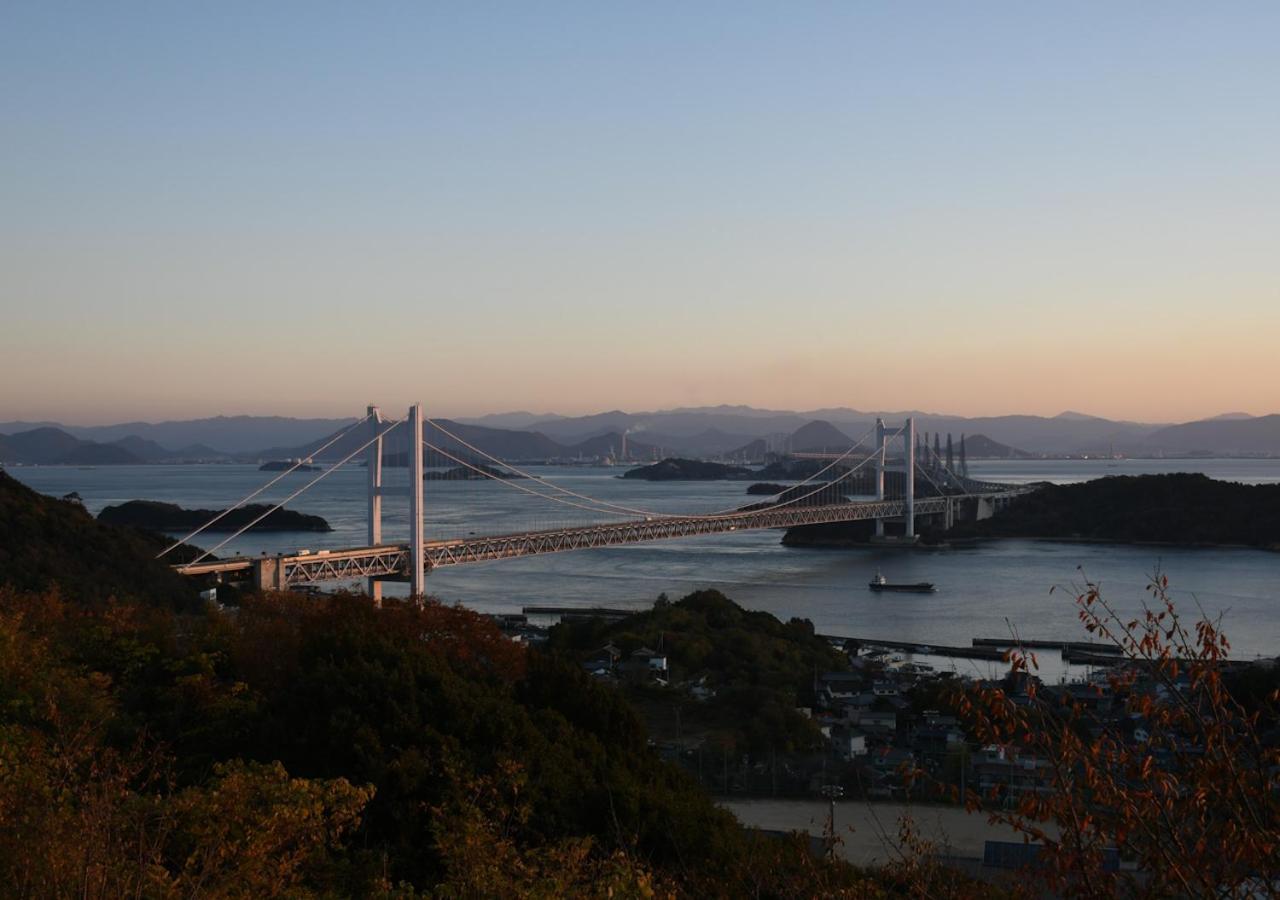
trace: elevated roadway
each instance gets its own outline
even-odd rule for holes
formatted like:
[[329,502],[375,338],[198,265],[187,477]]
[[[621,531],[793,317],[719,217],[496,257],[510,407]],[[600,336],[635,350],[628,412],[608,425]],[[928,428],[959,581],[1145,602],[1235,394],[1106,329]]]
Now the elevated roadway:
[[[810,525],[895,518],[908,514],[908,501],[897,499],[805,506],[768,507],[716,516],[679,516],[639,518],[618,522],[503,535],[423,542],[425,571],[441,567],[603,547],[619,546],[660,540],[764,529],[779,529]],[[252,576],[257,588],[283,590],[296,585],[356,579],[399,580],[412,575],[409,544],[382,544],[371,546],[266,557],[241,557],[173,567],[181,574],[236,579]],[[1031,489],[1001,485],[998,490],[914,499],[914,515],[951,514],[959,501],[987,500],[993,508]]]

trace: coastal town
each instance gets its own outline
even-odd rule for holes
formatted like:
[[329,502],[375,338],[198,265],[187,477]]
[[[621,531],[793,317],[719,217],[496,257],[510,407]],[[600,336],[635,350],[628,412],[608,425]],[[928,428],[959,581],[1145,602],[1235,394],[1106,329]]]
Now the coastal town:
[[[1049,797],[1057,788],[1053,760],[1018,740],[984,741],[958,709],[962,697],[994,691],[1025,712],[1033,708],[1065,711],[1074,730],[1089,741],[1111,740],[1125,752],[1149,758],[1157,768],[1177,770],[1179,756],[1204,752],[1195,740],[1154,740],[1163,705],[1195,692],[1191,667],[1172,676],[1125,653],[1120,642],[1029,641],[1020,645],[1008,639],[975,638],[969,647],[940,647],[908,642],[811,635],[827,644],[844,667],[813,671],[810,685],[798,685],[795,695],[805,700],[792,711],[808,725],[813,740],[799,745],[763,747],[700,725],[699,711],[715,703],[719,690],[736,690],[721,671],[682,664],[683,652],[619,637],[577,654],[582,670],[596,680],[623,690],[646,714],[651,745],[663,759],[679,766],[740,816],[775,812],[778,807],[758,805],[768,798],[808,801],[810,811],[835,796],[844,804],[880,803],[894,809],[963,805],[965,796],[977,796],[993,808],[1013,809],[1028,796]],[[605,608],[527,607],[524,614],[496,616],[509,638],[544,645],[561,629],[601,628],[625,635],[631,611]],[[948,862],[983,877],[1027,864],[1038,848],[992,837],[1018,837],[984,828],[980,815],[967,823],[989,839],[969,846]],[[1280,673],[1280,659],[1223,664],[1226,672],[1274,683]],[[981,677],[944,664],[947,659],[972,659],[1005,672],[1000,677]],[[1060,655],[1065,667],[1055,683],[1035,673],[1036,660]],[[851,862],[872,862],[884,847],[855,845]],[[1280,747],[1280,723],[1269,722],[1262,735],[1265,747]],[[823,823],[810,812],[796,824],[816,833]],[[653,642],[679,648],[682,635],[670,633]],[[555,620],[550,627],[529,622]]]

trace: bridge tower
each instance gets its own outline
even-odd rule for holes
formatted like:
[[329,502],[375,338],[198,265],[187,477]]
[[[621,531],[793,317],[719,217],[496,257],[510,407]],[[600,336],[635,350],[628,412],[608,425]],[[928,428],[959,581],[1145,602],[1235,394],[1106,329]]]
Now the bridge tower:
[[[886,429],[882,418],[876,418],[876,459],[875,463],[876,479],[876,499],[882,502],[885,498],[885,475]],[[875,537],[884,537],[884,518],[876,517],[875,522]]]
[[[891,431],[879,417],[876,421],[876,500],[885,500],[885,472],[889,470],[904,472],[905,536],[908,540],[914,540],[915,534],[914,511],[914,486],[916,453],[914,417],[906,418],[902,428]],[[900,438],[902,446],[902,463],[900,468],[896,465],[890,466],[886,458],[889,440]],[[884,537],[884,518],[875,519],[875,533],[877,537]]]
[[[425,559],[423,506],[424,457],[421,403],[417,403],[409,409],[405,424],[410,433],[408,444],[409,488],[409,581],[411,598],[420,604],[425,594]],[[369,406],[368,410],[373,439],[367,452],[368,516],[368,546],[378,548],[382,543],[383,450],[383,420],[378,406]],[[370,576],[367,580],[367,592],[380,607],[382,599],[381,580]]]
[[407,423],[409,428],[410,526],[410,598],[421,605],[425,594],[425,561],[423,508],[424,470],[423,424],[421,403],[416,403],[410,408]]
[[[368,411],[372,442],[367,452],[368,504],[368,545],[373,548],[382,544],[382,476],[383,462],[382,417],[378,407],[370,405]],[[367,593],[374,601],[376,605],[381,606],[382,596],[381,580],[371,577],[367,581]]]

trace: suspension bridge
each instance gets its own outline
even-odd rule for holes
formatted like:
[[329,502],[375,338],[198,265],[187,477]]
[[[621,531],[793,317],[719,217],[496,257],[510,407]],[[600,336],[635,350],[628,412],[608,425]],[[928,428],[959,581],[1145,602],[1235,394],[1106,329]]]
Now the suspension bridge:
[[[356,447],[263,513],[193,560],[173,567],[182,575],[251,580],[258,589],[282,590],[322,582],[364,580],[369,593],[380,600],[383,581],[407,581],[412,598],[424,597],[427,572],[442,567],[555,553],[743,531],[873,520],[878,538],[913,543],[919,517],[935,517],[948,528],[963,509],[982,518],[1031,488],[976,480],[961,474],[917,438],[913,418],[893,427],[880,420],[844,452],[806,455],[821,462],[808,477],[765,502],[699,513],[674,513],[596,497],[519,468],[469,442],[437,420],[425,418],[418,403],[401,419],[385,418],[377,407],[370,406],[365,416],[311,452],[315,457],[337,445]],[[345,465],[360,458],[367,469],[367,542],[364,546],[251,557],[215,558],[217,551]],[[428,463],[448,465],[485,489],[520,494],[521,499],[554,508],[561,517],[554,521],[502,522],[490,533],[427,538],[424,518],[424,487]],[[386,444],[395,435],[403,441],[408,472],[408,540],[385,543],[382,532]],[[305,463],[301,458],[259,488],[161,552],[161,557],[213,527],[222,517],[255,499]],[[887,538],[887,522],[902,535]]]

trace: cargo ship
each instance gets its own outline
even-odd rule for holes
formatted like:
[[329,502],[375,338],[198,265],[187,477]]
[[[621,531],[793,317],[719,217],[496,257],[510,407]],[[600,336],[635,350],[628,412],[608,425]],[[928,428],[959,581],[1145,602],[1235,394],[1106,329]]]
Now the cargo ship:
[[891,583],[878,571],[868,586],[870,590],[876,591],[927,593],[932,593],[936,591],[934,584],[930,582],[904,583]]

